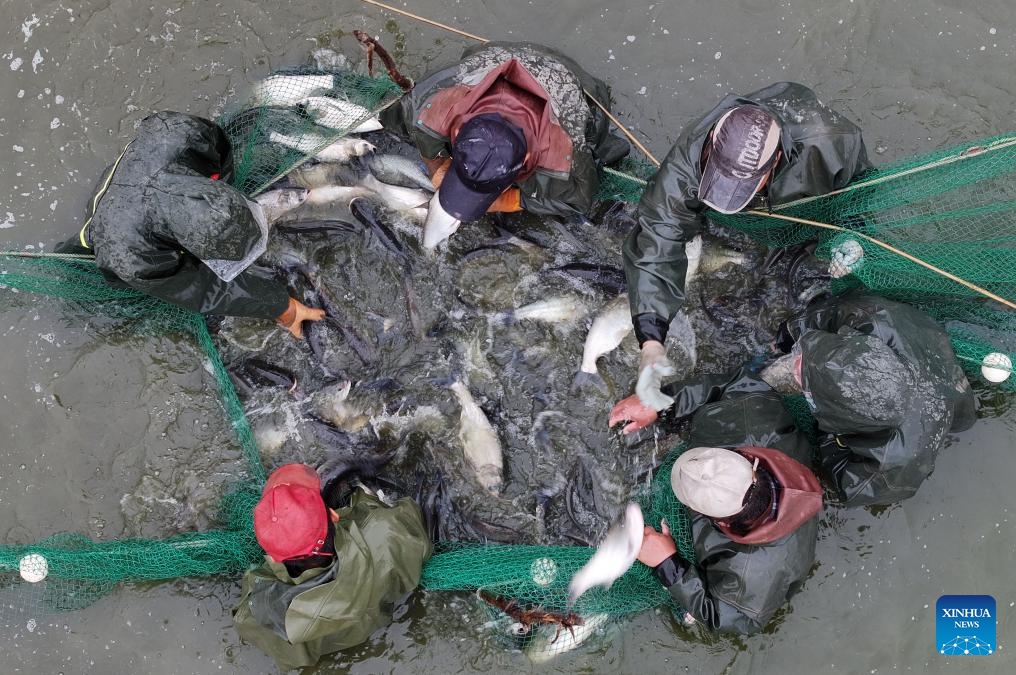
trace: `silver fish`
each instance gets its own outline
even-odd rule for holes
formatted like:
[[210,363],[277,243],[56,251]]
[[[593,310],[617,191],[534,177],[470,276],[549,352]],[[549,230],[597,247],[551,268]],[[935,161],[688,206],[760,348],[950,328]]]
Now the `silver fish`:
[[625,293],[608,303],[594,320],[591,326],[584,345],[582,360],[580,371],[591,374],[597,373],[596,361],[601,356],[613,351],[633,329],[628,297]]
[[287,107],[295,105],[307,97],[316,96],[335,88],[335,77],[331,75],[275,75],[258,82],[254,87],[252,97],[255,105],[266,106]]
[[510,323],[515,321],[530,320],[552,323],[562,323],[576,320],[586,315],[586,308],[578,298],[573,296],[560,296],[535,302],[513,310],[509,310],[498,315],[503,322]]
[[295,136],[273,131],[269,135],[269,141],[288,147],[324,162],[346,162],[374,151],[374,146],[363,139],[344,137],[331,142],[330,137],[321,134],[307,133]]
[[353,384],[349,380],[340,383],[327,386],[320,389],[312,396],[311,402],[312,410],[317,416],[344,431],[352,433],[359,432],[369,421],[369,417],[358,406],[347,400]]
[[361,180],[361,186],[376,192],[389,207],[398,210],[416,208],[428,203],[431,198],[429,194],[420,190],[390,185],[377,180],[374,176],[368,173]]
[[427,219],[424,225],[422,245],[426,251],[433,251],[439,245],[451,236],[461,226],[461,221],[448,213],[441,207],[439,200],[439,194],[435,193],[430,202]]
[[255,198],[256,202],[261,205],[269,223],[274,222],[283,215],[304,203],[308,198],[309,190],[302,188],[283,188],[262,193]]
[[331,185],[311,189],[304,204],[314,206],[332,204],[336,203],[345,206],[356,197],[368,197],[373,193],[361,186],[348,187],[344,186]]
[[688,260],[686,275],[686,287],[690,285],[701,275],[713,274],[726,265],[745,265],[747,260],[745,254],[728,248],[714,240],[704,242],[702,235],[697,235],[685,244],[685,254]]
[[356,165],[336,162],[322,162],[313,164],[303,164],[290,171],[286,176],[286,180],[291,184],[311,189],[321,187],[334,185],[345,186],[351,186],[358,183],[360,177]]
[[382,182],[402,187],[420,189],[430,193],[435,192],[435,186],[424,170],[421,163],[409,159],[400,155],[388,154],[380,155],[374,154],[367,163],[372,174]]
[[323,96],[312,96],[299,101],[308,116],[312,118],[319,125],[333,129],[346,130],[350,133],[361,133],[379,130],[382,126],[377,117],[372,115],[368,109],[349,101]]
[[556,624],[543,624],[536,630],[523,651],[532,663],[546,663],[559,655],[575,649],[596,633],[611,620],[610,614],[602,613],[583,617],[583,623],[567,629],[560,629]]
[[475,473],[480,484],[488,491],[497,495],[503,486],[503,454],[500,442],[496,432],[482,410],[476,403],[467,387],[462,382],[456,381],[449,386],[461,406],[459,438],[464,451],[466,461]]
[[572,576],[569,586],[568,608],[571,608],[581,595],[591,588],[602,585],[608,588],[633,565],[642,546],[644,531],[644,521],[640,507],[634,503],[629,503],[626,508],[624,519],[615,524],[607,533],[588,562]]

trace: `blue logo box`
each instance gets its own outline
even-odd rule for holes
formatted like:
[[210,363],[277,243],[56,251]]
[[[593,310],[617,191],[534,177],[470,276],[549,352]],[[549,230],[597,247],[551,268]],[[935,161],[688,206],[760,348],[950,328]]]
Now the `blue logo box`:
[[990,655],[997,651],[996,634],[996,601],[991,595],[942,595],[936,603],[936,647],[939,654],[950,656],[975,656]]

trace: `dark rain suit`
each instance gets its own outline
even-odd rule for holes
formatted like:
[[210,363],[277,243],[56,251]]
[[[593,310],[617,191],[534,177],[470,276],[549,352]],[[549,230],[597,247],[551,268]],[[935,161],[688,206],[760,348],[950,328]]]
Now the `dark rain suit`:
[[[976,421],[975,402],[971,388],[955,357],[948,334],[927,314],[909,305],[891,301],[866,292],[855,292],[816,303],[794,321],[788,322],[787,333],[800,344],[802,356],[802,384],[822,435],[818,460],[834,482],[845,504],[888,504],[912,496],[933,470],[936,456],[945,443],[947,433],[965,430]],[[871,339],[889,348],[888,362],[882,366]],[[872,366],[862,372],[854,365],[855,359]]]
[[111,285],[127,286],[196,312],[277,319],[289,304],[287,288],[266,271],[251,267],[229,282],[221,280],[201,260],[241,260],[262,235],[243,196],[228,184],[234,166],[229,139],[215,123],[198,117],[169,111],[152,115],[142,120],[135,137],[115,163],[107,170],[89,203],[86,224],[76,239],[61,246],[66,251],[71,243],[94,250],[98,265]]
[[321,655],[352,647],[366,641],[375,630],[389,623],[393,606],[418,585],[423,564],[430,555],[431,547],[419,506],[408,498],[401,499],[391,508],[358,489],[349,506],[339,510],[340,519],[335,528],[335,562],[329,567],[308,570],[294,580],[283,565],[266,558],[266,563],[244,575],[240,604],[234,611],[234,622],[241,638],[270,654],[282,671],[313,665]]
[[647,340],[664,341],[669,325],[683,302],[687,263],[685,243],[701,231],[706,221],[706,205],[698,200],[703,148],[716,121],[730,108],[753,103],[765,108],[781,123],[781,158],[767,187],[769,200],[774,206],[803,197],[821,195],[845,186],[870,167],[860,129],[851,121],[822,104],[811,89],[797,83],[781,82],[744,96],[729,95],[703,117],[687,126],[655,175],[649,182],[638,207],[638,225],[622,245],[633,324],[640,346]]
[[739,537],[713,519],[693,512],[692,527],[697,564],[689,564],[676,554],[655,567],[654,573],[678,604],[713,631],[746,634],[758,632],[803,584],[813,565],[822,492],[817,479],[807,467],[811,452],[806,437],[797,429],[777,394],[751,374],[740,374],[721,387],[688,388],[682,402],[685,415],[694,413],[688,447],[722,447],[740,452],[751,461],[757,457],[779,482],[776,519]]
[[607,118],[600,109],[588,101],[583,91],[587,91],[604,105],[609,105],[610,89],[604,82],[590,75],[574,61],[550,48],[530,43],[504,43],[492,42],[465,50],[461,62],[425,76],[401,101],[385,110],[380,117],[385,128],[412,138],[425,158],[432,159],[451,156],[449,136],[428,126],[427,119],[442,120],[442,111],[432,109],[433,101],[444,101],[441,105],[453,105],[456,99],[438,96],[443,91],[457,86],[464,94],[486,72],[514,59],[537,81],[551,104],[553,123],[563,129],[571,143],[570,156],[557,157],[557,168],[539,167],[519,183],[522,209],[535,214],[567,216],[588,211],[599,186],[598,167],[614,163],[625,156],[630,149],[628,142],[612,133]]

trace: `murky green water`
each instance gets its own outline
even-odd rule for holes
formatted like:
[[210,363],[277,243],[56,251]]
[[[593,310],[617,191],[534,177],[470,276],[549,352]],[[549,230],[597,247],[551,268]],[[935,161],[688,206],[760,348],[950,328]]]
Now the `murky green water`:
[[[613,85],[617,113],[662,157],[684,124],[729,91],[748,91],[783,78],[811,84],[825,101],[861,123],[874,162],[1009,130],[1016,97],[1011,77],[1016,11],[1005,2],[880,3],[865,1],[780,4],[750,0],[731,3],[442,2],[424,0],[410,9],[491,38],[534,40],[559,47]],[[814,574],[769,633],[745,639],[713,638],[679,628],[666,614],[646,613],[611,630],[610,639],[552,663],[547,669],[568,672],[836,673],[963,672],[1009,673],[1016,669],[1007,641],[1014,635],[1016,586],[1008,566],[1016,549],[1011,448],[1016,417],[1005,403],[990,402],[991,417],[954,439],[915,498],[881,512],[826,509]],[[49,248],[75,230],[93,182],[145,114],[164,108],[213,116],[272,68],[301,63],[317,40],[354,52],[348,29],[377,32],[414,77],[453,60],[468,41],[352,3],[169,2],[156,5],[119,0],[70,3],[10,1],[0,6],[5,31],[0,69],[0,169],[0,238],[19,247]],[[0,314],[4,384],[0,407],[0,530],[6,543],[24,543],[67,529],[98,538],[159,535],[206,525],[205,507],[241,464],[194,348],[165,339],[108,339],[101,321],[66,320],[48,303],[21,302]],[[80,613],[33,616],[2,610],[12,621],[0,659],[0,672],[129,673],[264,673],[275,668],[259,650],[240,644],[229,620],[239,580],[193,580],[121,589]],[[513,672],[533,669],[520,654],[506,653],[481,627],[487,615],[467,597],[419,593],[393,624],[370,644],[323,660],[318,672]],[[935,654],[934,606],[939,594],[988,593],[997,599],[999,653],[971,662]],[[581,330],[566,347],[581,352]]]

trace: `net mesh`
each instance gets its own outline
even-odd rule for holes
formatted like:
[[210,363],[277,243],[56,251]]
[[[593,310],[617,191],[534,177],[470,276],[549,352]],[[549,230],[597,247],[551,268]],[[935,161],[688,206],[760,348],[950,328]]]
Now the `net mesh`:
[[314,68],[301,68],[276,73],[257,84],[247,102],[223,114],[218,121],[230,139],[234,150],[235,175],[233,185],[250,196],[256,195],[297,166],[337,142],[376,116],[378,112],[398,99],[403,91],[388,78],[374,78],[346,71],[331,71]]
[[0,254],[0,287],[10,292],[41,294],[62,300],[61,313],[66,316],[92,316],[102,313],[118,323],[118,330],[144,334],[176,333],[188,335],[201,347],[217,385],[219,395],[249,467],[247,478],[222,499],[219,512],[222,529],[184,534],[161,540],[135,538],[112,541],[95,541],[76,533],[59,533],[32,544],[0,546],[0,596],[6,600],[3,606],[24,609],[58,611],[85,607],[122,582],[154,581],[179,577],[240,572],[262,556],[253,534],[251,515],[265,477],[251,431],[238,398],[202,317],[130,289],[110,287],[92,261],[70,257],[39,257],[15,253]]
[[[637,562],[608,588],[598,587],[588,590],[569,609],[568,604],[568,586],[572,577],[591,557],[596,549],[577,546],[542,546],[470,543],[442,543],[424,568],[421,586],[432,591],[476,591],[486,604],[497,634],[507,646],[524,650],[529,657],[539,660],[574,647],[576,626],[558,623],[578,616],[583,627],[592,628],[607,617],[616,618],[667,605],[678,617],[685,614],[654,576],[650,568]],[[682,443],[670,452],[656,471],[651,482],[634,497],[642,509],[645,523],[658,529],[662,520],[666,520],[681,554],[686,560],[695,561],[690,513],[676,498],[669,482],[672,464],[687,446]],[[538,622],[528,630],[520,630],[520,620],[531,618]]]

